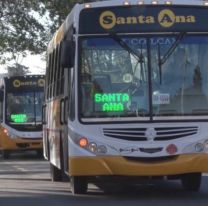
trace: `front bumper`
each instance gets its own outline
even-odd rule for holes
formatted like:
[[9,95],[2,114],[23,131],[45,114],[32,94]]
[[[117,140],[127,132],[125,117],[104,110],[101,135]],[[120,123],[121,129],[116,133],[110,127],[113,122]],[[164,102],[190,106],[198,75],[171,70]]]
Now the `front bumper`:
[[42,149],[43,147],[43,143],[42,138],[32,139],[23,139],[19,138],[15,139],[3,138],[5,139],[0,142],[0,147],[4,150],[25,150]]
[[187,154],[183,155],[179,155],[171,159],[146,162],[138,160],[129,160],[123,157],[117,156],[93,157],[69,157],[69,174],[72,176],[95,176],[110,175],[133,176],[160,176],[175,175],[187,173],[201,172],[204,173],[208,172],[208,154]]

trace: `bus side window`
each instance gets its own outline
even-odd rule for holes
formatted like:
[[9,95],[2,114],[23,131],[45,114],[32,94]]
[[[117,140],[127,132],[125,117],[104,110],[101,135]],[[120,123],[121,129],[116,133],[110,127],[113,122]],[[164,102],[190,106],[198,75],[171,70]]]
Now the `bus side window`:
[[2,90],[0,90],[0,102],[3,102],[3,94],[4,94]]
[[61,43],[61,66],[64,68],[70,68],[74,67],[74,63],[75,51],[75,45],[74,41],[73,41],[66,40]]
[[4,121],[3,120],[3,92],[4,91],[0,90],[0,122]]

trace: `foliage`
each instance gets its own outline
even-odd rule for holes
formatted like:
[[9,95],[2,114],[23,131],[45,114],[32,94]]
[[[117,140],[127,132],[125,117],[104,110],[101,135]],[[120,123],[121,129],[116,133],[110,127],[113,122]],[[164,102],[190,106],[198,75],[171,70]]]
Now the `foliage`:
[[23,53],[27,50],[36,53],[40,53],[44,50],[45,44],[47,37],[45,29],[43,24],[39,20],[34,17],[34,13],[35,11],[42,15],[45,13],[41,8],[41,4],[37,5],[37,1],[33,0],[28,1],[24,0],[1,0],[0,5],[1,8],[0,13],[0,49],[1,55],[6,54],[13,54],[9,56],[14,59],[19,52]]
[[62,23],[66,17],[67,15],[75,4],[83,1],[69,0],[42,0],[43,5],[44,3],[45,9],[49,12],[49,16],[53,23],[50,28],[50,30],[51,34],[55,32],[55,31]]
[[17,63],[16,62],[13,66],[9,66],[7,67],[8,75],[8,76],[12,76],[25,75],[29,73],[29,68],[23,65],[21,65]]
[[28,0],[0,0],[0,64],[7,64],[8,61],[13,60],[17,63],[16,59],[20,56],[26,56],[27,50],[33,54],[42,54],[46,51],[46,47],[53,34],[62,23],[73,6],[77,3],[89,2],[85,0]]

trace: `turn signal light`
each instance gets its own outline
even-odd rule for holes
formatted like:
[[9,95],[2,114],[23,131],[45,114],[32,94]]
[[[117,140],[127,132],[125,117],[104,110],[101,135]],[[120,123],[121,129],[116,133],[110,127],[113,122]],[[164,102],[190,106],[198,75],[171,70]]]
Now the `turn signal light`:
[[8,132],[8,131],[9,130],[5,129],[3,130],[6,135]]
[[82,147],[86,147],[88,145],[88,141],[87,138],[83,137],[79,139],[79,146]]

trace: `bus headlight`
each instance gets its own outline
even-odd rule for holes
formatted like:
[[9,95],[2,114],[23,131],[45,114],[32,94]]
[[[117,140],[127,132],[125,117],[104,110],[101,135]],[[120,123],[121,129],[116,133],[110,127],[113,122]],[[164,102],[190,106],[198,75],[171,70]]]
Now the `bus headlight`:
[[197,143],[195,146],[195,150],[196,152],[200,152],[204,151],[205,146],[203,146],[205,145],[201,143]]
[[208,149],[208,140],[205,140],[204,143],[205,149]]
[[105,154],[107,153],[107,146],[103,145],[102,143],[94,142],[92,141],[91,143],[90,139],[89,139],[85,137],[82,137],[80,138],[76,141],[75,141],[77,145],[78,145],[82,148],[91,152],[98,155]]
[[199,153],[208,152],[208,139],[204,140],[202,140],[198,142],[190,143],[192,144],[186,145],[186,146],[183,150],[184,153]]
[[93,142],[89,143],[88,149],[92,152],[95,153],[97,152],[97,144]]
[[2,131],[7,135],[8,135],[8,130],[6,128]]
[[10,132],[7,132],[7,135],[10,137],[8,138],[15,139],[18,137],[16,135]]
[[9,137],[13,139],[18,138],[13,134],[9,134]]
[[107,147],[103,145],[101,145],[97,148],[97,152],[101,154],[103,154],[107,153]]

